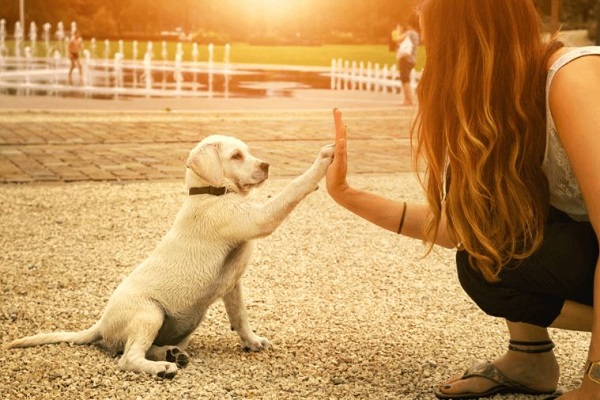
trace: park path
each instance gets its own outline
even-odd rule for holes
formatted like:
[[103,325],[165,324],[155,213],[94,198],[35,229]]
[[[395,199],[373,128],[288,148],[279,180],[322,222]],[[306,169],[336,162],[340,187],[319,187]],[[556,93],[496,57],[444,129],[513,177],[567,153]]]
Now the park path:
[[[290,176],[298,174],[310,163],[320,147],[332,141],[333,125],[330,110],[271,110],[180,112],[158,111],[112,111],[106,112],[5,110],[0,112],[0,183],[64,182],[87,181],[133,181],[163,179],[179,179],[183,177],[185,159],[190,149],[205,136],[216,133],[236,136],[249,144],[255,155],[270,162],[273,176]],[[412,111],[407,109],[353,109],[343,112],[349,132],[350,173],[390,173],[410,170],[409,127]]]

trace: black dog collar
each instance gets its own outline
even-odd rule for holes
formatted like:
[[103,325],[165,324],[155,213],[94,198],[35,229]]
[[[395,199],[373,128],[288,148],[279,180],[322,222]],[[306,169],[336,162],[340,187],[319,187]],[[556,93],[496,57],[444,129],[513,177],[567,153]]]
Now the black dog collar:
[[226,190],[226,188],[224,187],[220,187],[207,186],[203,187],[193,187],[189,188],[189,195],[210,194],[210,195],[219,196],[225,194]]

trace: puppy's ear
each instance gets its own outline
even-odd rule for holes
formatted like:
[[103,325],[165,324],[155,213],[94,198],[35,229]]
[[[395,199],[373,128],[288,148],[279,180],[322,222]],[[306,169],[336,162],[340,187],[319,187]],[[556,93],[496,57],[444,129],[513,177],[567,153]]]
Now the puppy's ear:
[[207,144],[196,148],[191,151],[186,164],[188,168],[189,168],[201,178],[214,186],[221,186],[223,179],[223,172],[219,154],[218,144],[212,143],[214,144]]

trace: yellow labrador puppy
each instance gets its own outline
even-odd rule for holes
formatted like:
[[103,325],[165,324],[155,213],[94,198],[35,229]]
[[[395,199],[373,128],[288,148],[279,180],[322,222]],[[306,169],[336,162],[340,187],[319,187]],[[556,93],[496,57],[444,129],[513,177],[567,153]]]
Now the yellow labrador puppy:
[[295,179],[280,193],[263,204],[251,202],[246,194],[267,179],[269,164],[251,155],[246,144],[233,137],[213,135],[200,142],[190,153],[187,161],[186,182],[189,193],[171,228],[154,250],[117,288],[110,298],[102,316],[92,327],[83,331],[44,333],[16,340],[7,344],[8,348],[24,347],[61,342],[71,342],[77,344],[98,343],[115,352],[123,352],[117,365],[123,370],[147,373],[157,377],[173,378],[179,368],[188,365],[189,358],[185,351],[189,337],[202,321],[209,306],[222,297],[232,328],[238,333],[245,348],[256,351],[269,347],[267,339],[258,336],[250,329],[242,296],[241,281],[252,251],[252,240],[271,234],[302,199],[316,189],[333,158],[333,145],[322,148],[316,160],[307,171]]

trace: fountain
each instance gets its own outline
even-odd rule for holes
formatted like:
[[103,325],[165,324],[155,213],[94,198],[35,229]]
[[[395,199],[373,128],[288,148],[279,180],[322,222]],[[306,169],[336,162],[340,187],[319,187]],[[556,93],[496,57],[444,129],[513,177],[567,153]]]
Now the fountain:
[[145,83],[146,97],[150,97],[150,93],[152,90],[152,84],[153,86],[152,78],[151,61],[152,57],[151,52],[146,52],[145,56],[144,57],[144,72],[142,76],[144,79]]
[[6,23],[5,19],[0,19],[0,55],[4,56],[7,52],[6,41],[7,32],[6,31]]
[[55,34],[57,40],[58,50],[62,56],[65,54],[65,44],[64,42],[66,37],[65,36],[64,25],[62,21],[57,23],[57,30]]
[[229,83],[230,73],[229,69],[230,59],[230,51],[231,47],[229,43],[226,43],[224,47],[224,68],[223,72],[224,78],[224,97],[227,98],[229,97]]
[[[48,59],[50,54],[50,32],[51,26],[49,23],[45,23],[42,27],[43,27],[43,36],[45,51],[45,55],[46,59]],[[46,63],[48,63],[48,60],[46,60]]]
[[[148,41],[145,52],[141,52],[137,40],[129,43],[119,40],[113,45],[108,39],[104,40],[103,51],[95,37],[84,43],[81,55],[82,78],[79,85],[68,84],[69,59],[66,46],[69,38],[78,28],[75,22],[70,23],[68,31],[63,23],[38,25],[34,22],[29,22],[27,39],[20,23],[16,22],[13,34],[8,33],[6,20],[0,19],[0,92],[4,94],[25,95],[70,96],[79,94],[87,98],[119,98],[133,96],[158,97],[229,97],[230,85],[234,85],[241,95],[269,95],[290,87],[289,82],[279,85],[270,84],[266,90],[264,74],[269,74],[269,68],[259,69],[251,66],[243,67],[231,63],[231,45],[227,43],[222,48],[222,59],[217,61],[216,45],[207,44],[207,59],[202,61],[200,47],[195,43],[180,42],[173,45],[174,52],[165,41],[161,41],[160,53],[155,54],[154,42]],[[364,80],[358,63],[340,60],[332,61],[331,76],[331,88],[352,90],[360,88]],[[327,70],[321,70],[313,75],[328,82]],[[293,79],[300,79],[300,75],[292,68],[285,72],[293,75]]]
[[166,88],[166,69],[168,53],[167,49],[167,45],[166,41],[162,41],[162,49],[161,53],[163,62],[162,65],[162,89],[165,90]]
[[183,52],[181,43],[178,43],[177,46],[174,75],[173,76],[176,83],[176,90],[177,96],[178,98],[181,94],[183,80],[182,69],[181,65],[183,56]]
[[[91,54],[90,50],[84,49],[83,53],[83,57],[84,61],[82,64],[82,68],[83,82],[84,87],[89,88],[91,83],[90,74],[90,70],[92,66],[92,63]],[[86,97],[89,97],[89,91],[86,90]]]
[[5,25],[6,21],[2,18],[0,21],[0,72],[4,71],[5,65],[5,54],[7,54],[6,39],[6,30]]
[[132,78],[133,82],[132,84],[134,89],[137,88],[137,70],[138,48],[138,44],[137,40],[134,40],[132,44]]
[[17,59],[18,62],[21,56],[21,55],[23,36],[23,29],[19,21],[18,20],[15,24],[14,38],[15,42],[15,56]]
[[103,57],[104,71],[104,85],[108,87],[109,86],[110,78],[110,72],[109,68],[110,62],[110,41],[107,39],[105,39],[104,44],[104,53]]
[[211,42],[208,46],[208,94],[209,98],[212,98],[213,88],[213,67],[214,51],[214,47],[212,43]]
[[36,22],[31,22],[30,25],[29,36],[31,49],[31,53],[33,56],[37,55],[37,43],[36,45],[37,39],[37,27],[35,23]]
[[58,87],[59,85],[59,80],[58,75],[59,77],[58,70],[60,69],[61,65],[61,58],[62,58],[59,50],[55,49],[53,53],[54,69],[55,72],[53,76],[53,86]]
[[193,90],[196,91],[198,83],[197,82],[197,72],[198,74],[197,67],[199,55],[199,51],[197,43],[193,43],[192,50],[193,70]]
[[91,58],[95,58],[96,56],[96,49],[97,45],[95,37],[90,40],[90,56]]
[[114,56],[114,61],[113,65],[114,77],[115,98],[118,98],[119,92],[121,92],[123,88],[123,67],[122,63],[123,59],[123,53],[117,52]]

